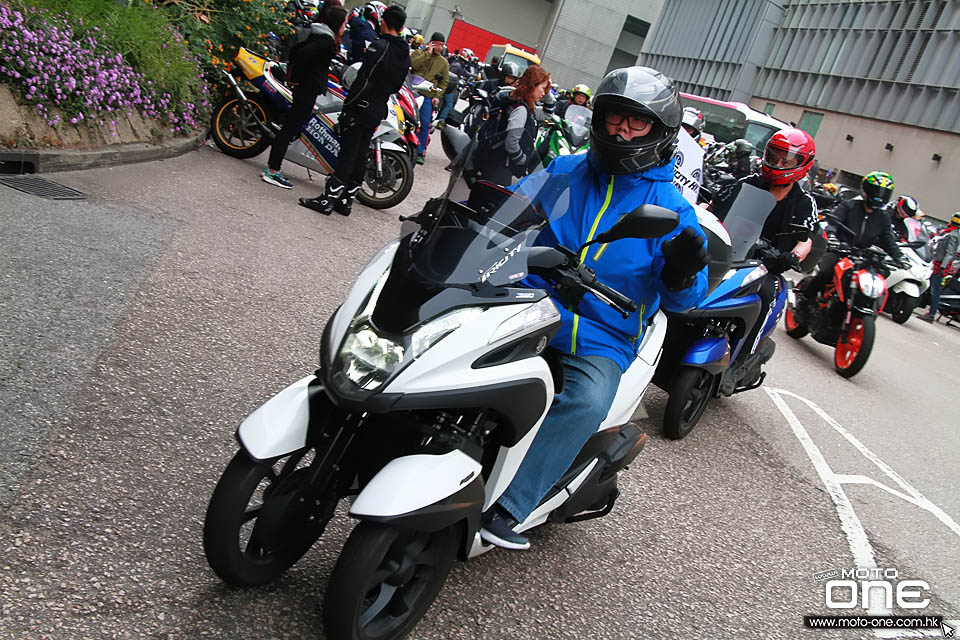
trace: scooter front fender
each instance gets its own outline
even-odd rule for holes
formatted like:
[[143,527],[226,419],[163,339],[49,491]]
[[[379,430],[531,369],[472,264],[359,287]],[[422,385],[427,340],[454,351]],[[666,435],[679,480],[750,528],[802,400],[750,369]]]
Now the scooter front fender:
[[310,416],[309,401],[310,395],[323,390],[319,384],[310,385],[318,379],[313,374],[290,385],[278,393],[243,420],[238,429],[236,435],[242,447],[254,460],[266,460],[285,455],[303,448],[306,444]]
[[350,508],[350,515],[361,520],[368,520],[426,531],[436,531],[465,519],[474,524],[478,521],[482,510],[484,488],[480,463],[461,451],[456,450],[443,454],[415,454],[392,460],[367,483]]
[[722,373],[729,365],[730,359],[730,346],[728,340],[724,337],[703,337],[693,343],[684,355],[681,364],[701,368],[712,374]]

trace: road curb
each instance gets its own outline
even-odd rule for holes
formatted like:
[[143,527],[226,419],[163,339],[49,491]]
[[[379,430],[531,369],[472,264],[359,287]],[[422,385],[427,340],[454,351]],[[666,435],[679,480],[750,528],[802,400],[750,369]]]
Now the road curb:
[[118,144],[92,150],[48,149],[0,149],[0,165],[5,169],[4,173],[44,173],[95,168],[145,162],[175,157],[197,149],[206,137],[207,131],[201,131],[191,136],[167,140],[158,144],[142,143]]

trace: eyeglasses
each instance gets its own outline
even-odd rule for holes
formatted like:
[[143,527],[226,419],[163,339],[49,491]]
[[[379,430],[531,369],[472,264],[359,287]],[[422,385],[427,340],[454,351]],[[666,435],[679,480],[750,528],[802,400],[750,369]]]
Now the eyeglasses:
[[621,125],[625,119],[629,128],[633,130],[642,130],[653,124],[653,119],[647,116],[636,114],[628,114],[616,112],[607,112],[605,115],[605,123],[616,126]]

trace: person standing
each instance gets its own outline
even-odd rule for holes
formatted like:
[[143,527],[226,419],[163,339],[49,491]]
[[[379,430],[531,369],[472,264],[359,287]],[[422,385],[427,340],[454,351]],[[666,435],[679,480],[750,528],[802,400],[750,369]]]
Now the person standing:
[[281,171],[283,159],[291,142],[299,136],[302,128],[312,114],[317,96],[326,94],[330,62],[336,56],[340,46],[340,38],[346,25],[347,11],[337,3],[329,2],[317,15],[316,21],[311,26],[311,35],[291,50],[288,72],[288,84],[293,87],[293,102],[283,126],[274,139],[268,161],[261,176],[262,181],[290,190],[294,186]]
[[939,302],[943,286],[943,280],[950,271],[952,262],[960,245],[960,211],[954,213],[947,227],[942,231],[933,251],[933,269],[930,281],[930,302],[928,312],[918,317],[922,320],[930,323],[934,322],[939,306]]
[[425,153],[434,109],[438,107],[440,99],[445,94],[449,79],[449,64],[442,54],[445,41],[443,34],[435,32],[423,50],[413,52],[410,57],[410,66],[413,72],[428,81],[433,83],[434,88],[420,92],[425,98],[420,109],[420,119],[417,165],[424,164]]
[[382,13],[381,36],[367,47],[360,70],[351,86],[339,119],[340,147],[335,173],[327,179],[324,193],[314,198],[300,198],[301,205],[325,215],[335,211],[345,216],[351,213],[353,200],[363,181],[366,155],[373,135],[377,127],[387,115],[387,102],[390,95],[401,89],[409,67],[409,49],[405,40],[399,36],[407,17],[402,7],[394,4]]
[[550,88],[550,76],[542,67],[530,64],[512,91],[502,91],[495,96],[491,105],[491,112],[498,113],[478,130],[477,166],[483,179],[502,186],[510,186],[513,177],[521,177],[527,174],[529,166],[534,163],[535,151],[534,145],[537,129],[537,124],[534,115],[534,106]]

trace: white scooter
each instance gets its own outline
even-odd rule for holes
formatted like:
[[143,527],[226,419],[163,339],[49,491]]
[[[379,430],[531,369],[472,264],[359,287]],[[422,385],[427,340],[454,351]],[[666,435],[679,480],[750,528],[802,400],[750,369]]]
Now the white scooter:
[[[327,587],[323,614],[327,638],[401,638],[418,622],[438,594],[455,559],[467,560],[492,548],[479,535],[482,516],[508,487],[549,409],[562,374],[556,354],[546,347],[561,322],[556,305],[544,290],[516,285],[531,272],[551,282],[567,303],[575,307],[584,295],[594,295],[627,316],[638,311],[635,303],[602,283],[578,262],[578,248],[534,246],[539,232],[569,209],[570,193],[566,176],[542,172],[530,177],[513,193],[478,182],[464,205],[453,193],[475,141],[456,158],[447,192],[405,223],[407,233],[381,250],[367,265],[323,332],[319,370],[282,390],[243,421],[236,433],[240,449],[224,472],[210,500],[204,527],[204,548],[211,567],[230,586],[255,586],[274,580],[298,560],[321,535],[341,498],[353,499],[348,513],[359,521],[342,550]],[[557,485],[517,529],[522,532],[546,522],[573,522],[608,515],[618,495],[617,476],[643,448],[647,435],[630,421],[655,370],[666,330],[666,317],[659,311],[647,327],[635,360],[623,376],[608,415]],[[677,227],[676,213],[648,204],[628,214],[589,244],[662,236]]]
[[906,323],[912,315],[912,311],[916,308],[923,293],[928,289],[933,267],[932,262],[923,258],[920,254],[927,247],[926,255],[930,254],[925,240],[912,240],[904,243],[898,243],[904,256],[910,263],[910,267],[906,269],[890,262],[890,273],[886,280],[889,296],[883,310],[890,313],[894,321],[901,324]]

